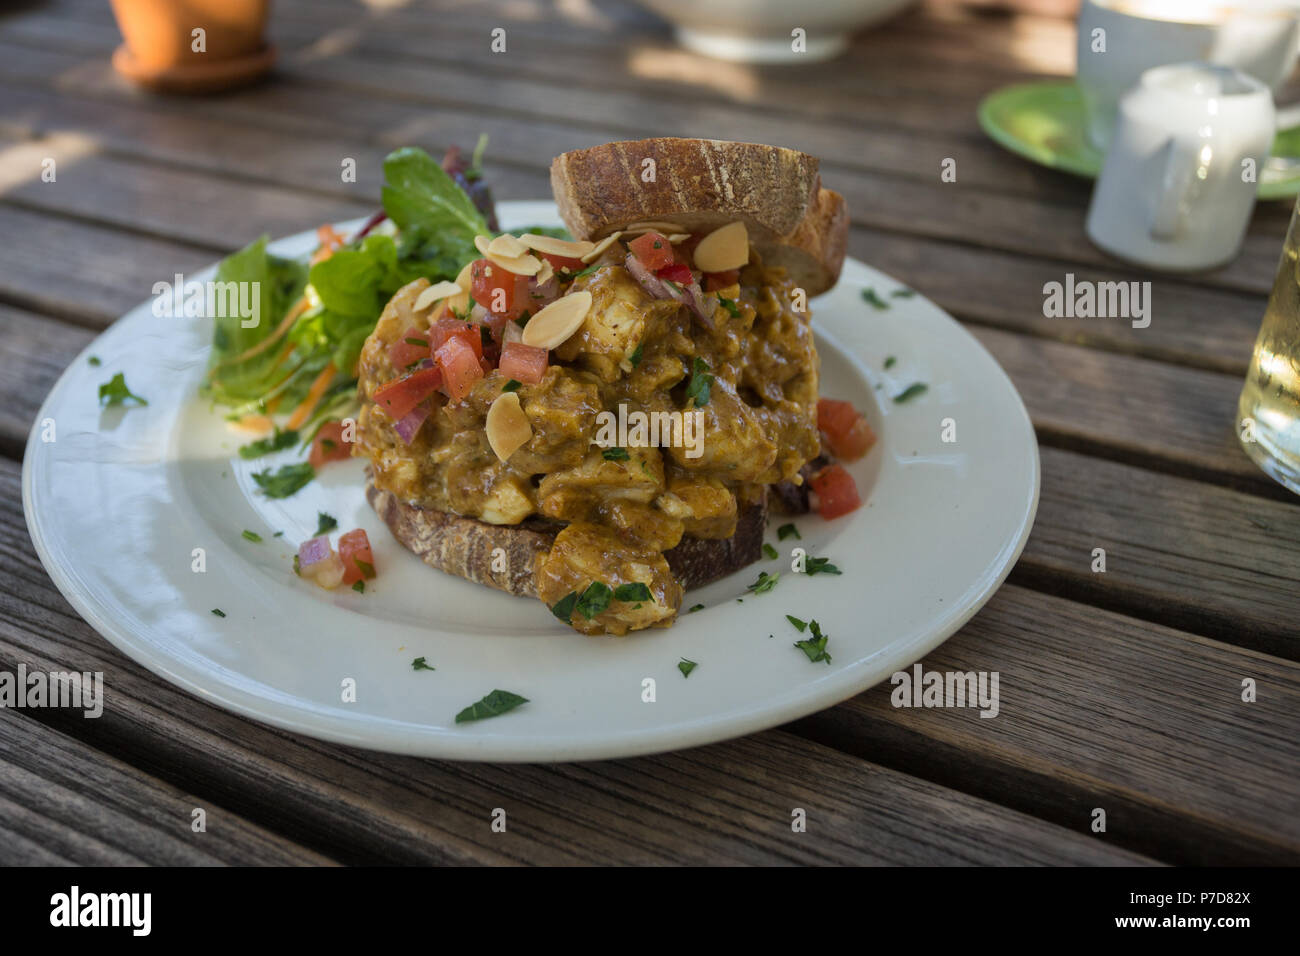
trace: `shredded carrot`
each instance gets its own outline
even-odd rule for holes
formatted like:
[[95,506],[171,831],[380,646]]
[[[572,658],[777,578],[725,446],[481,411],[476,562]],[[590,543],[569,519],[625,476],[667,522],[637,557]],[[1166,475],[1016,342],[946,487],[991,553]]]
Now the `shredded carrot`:
[[246,430],[263,433],[270,432],[274,429],[274,424],[270,418],[264,415],[247,415],[237,420],[236,425],[241,428]]
[[321,372],[311,386],[303,401],[293,412],[286,424],[286,428],[291,430],[299,428],[308,418],[336,374],[336,368],[331,361]]
[[318,227],[317,233],[319,245],[311,260],[312,264],[323,261],[331,257],[336,250],[345,244],[345,238],[333,229],[332,225],[326,224]]
[[303,295],[289,310],[285,317],[271,335],[254,346],[239,355],[221,362],[211,370],[210,375],[215,375],[217,369],[224,366],[237,364],[255,356],[273,345],[286,333],[293,324],[309,307],[309,300]]

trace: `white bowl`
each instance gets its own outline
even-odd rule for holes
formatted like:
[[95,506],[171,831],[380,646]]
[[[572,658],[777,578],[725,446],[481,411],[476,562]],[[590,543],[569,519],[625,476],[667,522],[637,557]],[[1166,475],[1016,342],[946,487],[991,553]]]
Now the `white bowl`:
[[[802,4],[793,4],[785,0],[647,0],[638,0],[646,7],[673,23],[678,41],[689,50],[725,60],[754,63],[795,63],[830,59],[844,51],[854,31],[892,16],[916,0],[807,0]],[[802,53],[795,50],[795,30],[801,28],[804,32]]]

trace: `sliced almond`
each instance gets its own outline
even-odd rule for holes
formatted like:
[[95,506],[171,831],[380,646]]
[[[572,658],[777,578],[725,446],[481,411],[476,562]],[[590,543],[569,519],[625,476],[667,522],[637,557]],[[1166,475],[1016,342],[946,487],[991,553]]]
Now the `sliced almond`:
[[488,251],[495,255],[508,258],[516,258],[528,254],[528,247],[513,235],[506,233],[492,239],[488,245]]
[[707,235],[695,249],[694,260],[697,268],[705,272],[718,272],[741,268],[749,262],[749,246],[746,227],[743,222],[737,221],[723,226]]
[[565,342],[582,324],[592,304],[592,295],[589,291],[583,290],[565,295],[539,310],[528,322],[523,331],[522,343],[538,348],[553,349]]
[[441,281],[424,289],[416,300],[413,307],[416,312],[423,311],[439,301],[448,298],[462,296],[465,292],[457,282]]
[[576,241],[567,241],[549,236],[537,234],[524,234],[519,237],[520,243],[526,248],[542,253],[569,258],[581,258],[593,250],[596,245],[586,240]]
[[618,239],[624,234],[620,231],[616,231],[610,235],[603,238],[586,254],[580,258],[585,263],[590,263],[600,256]]
[[690,238],[690,234],[686,233],[675,233],[667,236],[670,243],[675,245],[685,241]]
[[462,290],[467,293],[471,291],[472,287],[472,262],[468,262],[458,274],[455,281]]
[[663,221],[644,221],[627,225],[623,230],[626,234],[638,234],[652,231],[659,232],[666,235],[673,234],[687,233],[688,231],[685,227],[671,222]]
[[528,418],[521,406],[518,394],[514,392],[506,392],[497,397],[488,411],[485,423],[486,436],[491,447],[499,459],[504,462],[517,450],[532,438],[532,430]]
[[543,260],[542,266],[535,278],[538,285],[543,285],[550,281],[555,275],[553,267],[549,260]]
[[490,251],[490,243],[486,236],[475,236],[475,245],[479,252],[493,263],[510,272],[518,275],[533,276],[541,269],[541,260],[531,255],[526,254],[515,257],[508,257],[496,254]]

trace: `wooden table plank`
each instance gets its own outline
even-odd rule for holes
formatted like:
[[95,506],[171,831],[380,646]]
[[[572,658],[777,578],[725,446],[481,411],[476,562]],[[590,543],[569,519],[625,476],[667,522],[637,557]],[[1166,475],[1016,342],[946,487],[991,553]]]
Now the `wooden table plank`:
[[[1094,807],[1107,811],[1107,840],[1181,865],[1300,863],[1300,789],[1294,769],[1300,764],[1300,665],[1012,586],[1004,586],[974,620],[922,662],[924,670],[1000,672],[1000,711],[995,719],[982,719],[976,709],[894,708],[888,684],[797,723],[790,729],[839,750],[862,754],[898,769],[986,796],[1087,833]],[[1242,701],[1244,678],[1257,682],[1258,701]]]
[[[225,810],[206,796],[184,792],[12,710],[0,709],[0,816],[64,863],[79,865],[212,865],[216,864],[327,865],[329,859],[295,845]],[[27,849],[0,842],[0,866],[42,862]],[[192,831],[193,809],[205,810],[204,832]]]
[[[338,54],[327,60],[307,59],[292,63],[293,79],[250,90],[217,105],[214,110],[273,124],[312,124],[323,89],[329,90],[328,121],[373,131],[427,131],[429,106],[461,114],[494,133],[506,155],[545,167],[556,153],[618,138],[646,135],[693,135],[754,140],[804,149],[825,158],[845,149],[861,155],[866,140],[815,123],[801,129],[796,119],[758,115],[737,117],[735,109],[659,102],[654,98],[619,99],[602,90],[587,92],[506,77],[487,85],[462,69],[362,60]],[[1079,207],[966,188],[961,185],[959,154],[958,183],[939,182],[940,155],[916,156],[917,179],[841,168],[827,181],[850,199],[856,223],[1032,255],[1048,254],[1103,268],[1115,262],[1086,239]],[[1265,293],[1271,287],[1276,254],[1285,233],[1286,213],[1262,208],[1251,224],[1242,255],[1226,267],[1194,276],[1187,281],[1246,292]],[[108,90],[121,85],[105,63],[96,68],[78,59],[79,67],[58,71],[58,82],[63,89]],[[30,49],[0,45],[0,76],[12,76],[30,56]],[[890,110],[905,110],[909,104],[890,102]],[[969,113],[974,104],[961,103],[956,108]]]
[[[301,844],[323,848],[340,861],[429,862],[856,862],[1139,862],[1123,851],[987,804],[778,733],[678,754],[556,769],[490,765],[474,766],[377,756],[280,733],[210,707],[149,675],[108,646],[56,595],[31,551],[16,501],[17,466],[0,463],[0,666],[104,671],[107,697],[103,716],[92,722],[44,710],[39,719],[167,781],[209,779],[211,798]],[[805,841],[790,840],[790,811],[802,805],[816,822]],[[490,832],[491,810],[499,805],[516,821],[507,840]]]
[[0,304],[0,453],[21,460],[27,435],[35,420],[39,407],[57,379],[75,355],[90,342],[95,334],[89,330],[9,307]]
[[[1046,447],[1042,451],[1042,491],[1034,529],[1013,578],[1080,600],[1297,661],[1300,657],[1300,500],[1273,501],[1167,475],[1156,476],[1128,466]],[[1106,572],[1092,572],[1095,547],[1106,551]]]
[[[1017,809],[1054,819],[1085,835],[1086,823],[1070,817],[1095,792],[1123,812],[1113,813],[1108,844],[1129,847],[1159,841],[1162,854],[1185,853],[1172,833],[1193,831],[1206,858],[1278,860],[1296,853],[1300,817],[1263,832],[1262,822],[1294,806],[1300,666],[1290,663],[1008,586],[974,622],[925,662],[930,668],[996,670],[1002,674],[1002,712],[993,720],[980,720],[973,712],[893,710],[887,684],[865,695],[878,724],[939,737],[969,765],[984,759],[1008,768],[1006,777],[982,778],[987,798],[990,778],[1014,790],[1032,781],[1034,800],[1022,799]],[[430,763],[439,789],[412,797],[406,777],[415,774],[425,788],[424,763],[391,777],[342,767],[342,748],[298,741],[204,707],[173,688],[160,686],[101,642],[51,591],[24,538],[16,501],[0,484],[0,540],[6,560],[0,572],[0,659],[57,660],[64,667],[105,671],[118,701],[96,723],[91,741],[166,779],[166,766],[197,767],[221,779],[237,781],[242,799],[269,799],[261,780],[276,793],[276,829],[309,846],[320,834],[290,827],[338,827],[340,842],[353,854],[359,813],[386,856],[430,858],[445,836],[410,837],[414,807],[444,806],[438,820],[476,848],[492,849],[486,820],[496,794],[515,793],[521,807],[537,805],[511,768],[483,768]],[[556,799],[584,825],[617,827],[595,856],[646,853],[642,843],[667,823],[657,815],[646,822],[651,833],[625,834],[616,821],[621,804],[584,789],[585,811],[566,785],[555,784]],[[672,824],[657,853],[691,842],[700,854],[735,852],[721,834]],[[910,773],[900,749],[853,718],[856,752],[869,761],[876,747],[894,769]],[[688,765],[670,757],[625,762],[638,771],[630,787],[674,777]],[[1242,675],[1257,677],[1262,690],[1259,704],[1232,709]],[[795,776],[815,780],[840,758],[819,750],[809,758],[826,769],[802,766]],[[543,832],[570,833],[559,813],[535,824]],[[248,808],[230,791],[213,795],[248,816]],[[760,855],[782,859],[787,848],[764,843]],[[525,858],[556,860],[553,849],[532,849]],[[1155,828],[1151,815],[1156,805],[1166,820]],[[711,752],[707,764],[721,764],[724,752]],[[718,794],[739,785],[717,780]],[[855,842],[845,859],[866,852]],[[948,778],[945,786],[966,789],[961,780]],[[728,774],[753,761],[747,753]],[[274,754],[271,767],[258,754]],[[939,772],[927,763],[923,777]],[[1061,674],[1079,675],[1063,685]]]

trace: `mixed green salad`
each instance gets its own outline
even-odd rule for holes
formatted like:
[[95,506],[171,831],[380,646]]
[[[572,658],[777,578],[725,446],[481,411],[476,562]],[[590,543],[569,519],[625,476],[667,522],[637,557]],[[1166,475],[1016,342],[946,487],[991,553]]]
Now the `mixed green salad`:
[[[229,411],[227,417],[257,431],[276,430],[270,446],[286,447],[293,442],[279,437],[293,431],[310,441],[323,424],[342,415],[355,403],[357,361],[364,343],[390,297],[404,285],[422,276],[433,282],[454,279],[465,264],[476,258],[475,235],[496,235],[495,211],[481,171],[483,139],[468,163],[453,146],[441,164],[419,148],[396,149],[384,161],[383,209],[351,237],[342,237],[328,224],[318,230],[320,245],[308,263],[271,254],[264,236],[220,262],[217,273],[218,282],[258,282],[262,322],[245,329],[239,315],[216,316],[211,358],[204,393]],[[274,417],[287,416],[282,434]]]

